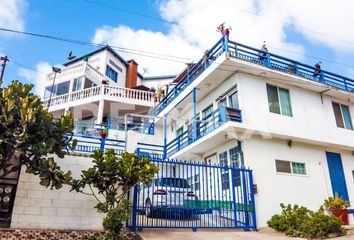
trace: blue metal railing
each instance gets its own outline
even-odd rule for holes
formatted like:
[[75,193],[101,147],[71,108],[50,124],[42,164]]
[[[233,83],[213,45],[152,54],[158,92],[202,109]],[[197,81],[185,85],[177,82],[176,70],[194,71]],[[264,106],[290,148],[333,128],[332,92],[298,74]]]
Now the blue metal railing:
[[[86,136],[94,136],[99,137],[99,132],[105,128],[108,130],[112,129],[113,130],[125,131],[125,122],[124,118],[108,118],[108,120],[106,124],[97,124],[93,122],[79,121],[75,121],[74,124],[74,134],[76,134]],[[127,123],[128,130],[132,130],[136,131],[140,133],[152,135],[154,134],[154,129],[155,127],[153,122],[149,120],[128,120]]]
[[136,151],[134,152],[138,155],[142,157],[146,157],[152,160],[163,160],[163,157],[164,149],[162,145],[149,144],[147,143],[138,142]]
[[179,81],[171,91],[166,94],[155,108],[152,113],[156,116],[175,98],[188,86],[206,69],[224,52],[227,46],[225,43],[225,39],[221,38],[208,52],[204,57],[204,58],[188,69],[186,73]]
[[166,147],[166,157],[170,156],[193,143],[194,142],[205,136],[219,127],[228,121],[242,122],[242,114],[241,110],[233,108],[225,107],[221,107],[204,117],[201,121],[197,121],[196,134],[193,129],[194,128],[189,128],[167,144]]
[[203,72],[225,51],[229,51],[231,57],[237,58],[246,61],[261,65],[277,71],[286,73],[298,76],[330,86],[350,92],[354,92],[354,80],[340,75],[323,70],[318,70],[314,67],[285,57],[258,49],[239,43],[233,41],[229,41],[227,37],[225,36],[218,41],[209,51],[209,53],[192,67],[188,69],[186,73],[171,91],[167,93],[155,108],[152,113],[156,116],[161,112],[192,82]]
[[[89,153],[93,153],[96,150],[100,149],[101,143],[101,139],[100,137],[86,136],[80,135],[76,137],[74,134],[73,138],[77,140],[77,144],[73,150],[75,152]],[[111,139],[106,138],[108,139],[105,139],[104,148],[107,149],[112,149],[116,152],[115,153],[119,155],[123,153],[125,148],[125,141],[121,140]]]
[[312,66],[307,65],[294,60],[271,53],[267,52],[254,48],[250,47],[246,45],[231,41],[229,41],[229,49],[231,56],[240,59],[254,63],[259,64],[272,69],[290,74],[295,75],[314,81],[328,85],[334,87],[347,91],[352,92],[354,91],[354,80],[340,75],[323,70],[319,70]]

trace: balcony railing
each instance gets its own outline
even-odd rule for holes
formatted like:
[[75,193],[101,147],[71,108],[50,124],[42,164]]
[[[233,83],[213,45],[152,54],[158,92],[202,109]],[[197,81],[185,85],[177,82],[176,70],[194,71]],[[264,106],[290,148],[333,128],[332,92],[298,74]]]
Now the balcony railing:
[[163,160],[163,147],[162,145],[158,145],[147,143],[138,142],[138,144],[137,148],[135,152],[136,154],[142,157],[146,157],[152,160]]
[[[74,135],[73,138],[77,140],[77,144],[73,150],[74,152],[79,153],[84,153],[88,154],[92,153],[96,150],[100,149],[101,143],[101,139],[100,137],[90,136]],[[105,141],[105,149],[113,149],[117,155],[121,155],[124,152],[125,148],[125,141],[122,140],[110,139],[107,138]]]
[[169,157],[176,153],[182,149],[190,145],[213,131],[224,124],[224,123],[229,121],[238,122],[242,122],[242,117],[241,110],[233,108],[224,107],[220,107],[220,108],[214,111],[208,115],[204,117],[201,121],[197,121],[196,132],[193,127],[192,127],[185,131],[167,144],[166,149],[166,156]]
[[231,41],[225,36],[218,41],[208,52],[208,54],[192,67],[186,73],[171,91],[166,94],[160,102],[154,109],[153,112],[155,116],[162,112],[179,94],[203,72],[224,52],[229,52],[230,56],[239,59],[249,62],[261,65],[268,68],[281,72],[294,75],[340,89],[350,92],[354,92],[354,80],[340,75],[323,70],[318,71],[316,68],[300,62],[258,49],[250,47],[246,45]]
[[[133,89],[118,87],[119,86],[101,85],[81,90],[68,93],[63,95],[52,97],[50,103],[50,107],[59,106],[66,107],[67,104],[71,105],[75,105],[75,103],[82,104],[78,101],[85,100],[99,100],[101,96],[106,97],[110,100],[129,103],[132,104],[137,104],[147,106],[153,106],[155,99],[155,93]],[[44,99],[43,103],[46,108],[48,106],[49,99]]]
[[[125,117],[117,118],[113,118],[109,117],[107,123],[103,124],[97,124],[92,121],[74,121],[74,134],[86,136],[96,137],[100,136],[99,133],[102,129],[106,128],[108,131],[111,130],[125,131]],[[136,131],[140,133],[152,135],[154,134],[154,123],[149,121],[145,121],[129,119],[127,121],[127,129],[130,130]]]

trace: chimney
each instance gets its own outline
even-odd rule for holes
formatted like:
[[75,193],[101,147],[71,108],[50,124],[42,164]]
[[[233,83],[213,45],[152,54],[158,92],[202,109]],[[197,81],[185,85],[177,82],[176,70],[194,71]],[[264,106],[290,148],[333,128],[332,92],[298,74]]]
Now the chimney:
[[137,86],[137,76],[138,70],[137,72],[138,65],[133,59],[128,61],[128,66],[126,76],[126,80],[125,87],[128,88],[132,88]]

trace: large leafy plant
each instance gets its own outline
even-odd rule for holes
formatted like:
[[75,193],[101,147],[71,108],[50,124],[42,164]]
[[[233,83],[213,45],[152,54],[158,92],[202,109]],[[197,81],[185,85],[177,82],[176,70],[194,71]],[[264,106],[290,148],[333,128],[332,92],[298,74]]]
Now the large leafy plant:
[[324,208],[328,210],[341,210],[345,209],[349,207],[349,204],[336,193],[334,198],[332,197],[327,198],[329,199],[325,199],[324,204]]
[[72,191],[80,192],[87,195],[92,195],[97,201],[96,209],[100,213],[106,214],[102,225],[107,232],[105,239],[119,239],[120,232],[123,227],[124,222],[128,220],[130,213],[130,203],[126,197],[128,192],[138,183],[151,181],[158,170],[157,166],[151,162],[148,158],[143,158],[133,153],[123,153],[120,157],[116,156],[113,149],[108,149],[105,154],[102,150],[95,151],[93,155],[93,166],[86,170],[82,170],[81,179],[73,179],[71,184],[72,186]]
[[53,154],[61,158],[66,154],[66,150],[72,147],[75,143],[71,136],[73,125],[73,121],[70,113],[56,120],[54,120],[52,115],[44,108],[40,99],[35,95],[30,92],[34,85],[23,84],[18,81],[13,81],[8,87],[0,88],[0,163],[1,167],[0,172],[0,177],[5,178],[14,172],[19,171],[21,165],[26,166],[26,172],[40,176],[40,184],[48,187],[57,189],[61,188],[63,184],[68,183],[71,179],[71,173],[62,171],[53,158],[48,155]]
[[328,237],[344,235],[346,231],[341,225],[341,220],[333,216],[325,214],[322,208],[315,212],[311,211],[305,207],[300,207],[297,205],[292,206],[290,204],[286,206],[284,204],[280,204],[282,210],[281,214],[276,214],[267,222],[268,226],[278,231],[283,232],[288,236],[297,237],[303,237],[309,239],[327,238]]

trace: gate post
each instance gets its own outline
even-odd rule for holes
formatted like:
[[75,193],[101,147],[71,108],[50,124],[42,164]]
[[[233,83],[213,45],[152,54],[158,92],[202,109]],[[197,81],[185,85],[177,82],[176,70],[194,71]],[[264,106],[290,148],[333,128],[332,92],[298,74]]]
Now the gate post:
[[244,199],[243,200],[243,208],[245,216],[245,223],[244,230],[247,231],[248,231],[250,227],[249,220],[248,203],[248,195],[247,186],[246,173],[246,169],[244,168],[242,168],[242,175],[241,173],[242,179],[242,188],[243,194],[242,194]]
[[131,230],[135,232],[136,232],[137,226],[136,227],[137,223],[137,208],[138,188],[136,184],[134,187],[133,200],[133,204],[132,217],[132,221]]
[[252,226],[253,230],[257,230],[256,213],[255,205],[254,190],[253,178],[253,174],[252,170],[249,170],[249,178],[251,191],[250,195],[251,194],[252,209]]
[[234,220],[235,228],[237,228],[237,209],[236,192],[236,188],[235,184],[236,186],[234,179],[235,181],[235,173],[236,169],[235,168],[231,168],[231,179],[232,195],[233,195],[232,198],[234,199],[232,199],[234,203]]

